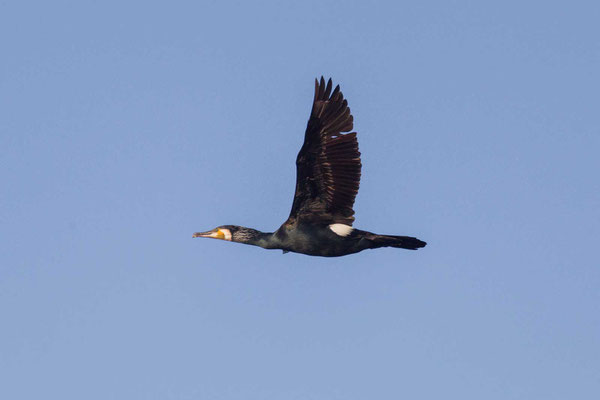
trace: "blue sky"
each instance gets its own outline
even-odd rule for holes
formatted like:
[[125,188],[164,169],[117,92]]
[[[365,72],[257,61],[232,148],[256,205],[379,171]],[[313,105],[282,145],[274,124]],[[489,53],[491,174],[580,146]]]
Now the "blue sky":
[[[596,399],[600,390],[600,276],[597,249],[600,238],[600,78],[600,8],[596,3],[431,1],[427,2],[174,2],[4,2],[0,7],[0,149],[0,225],[0,397],[8,399],[396,399],[400,398],[521,399]],[[295,165],[313,95],[313,78],[323,75],[340,84],[354,115],[363,163],[362,185],[355,205],[356,227],[380,233],[414,235],[430,243],[418,252],[382,248],[332,260],[215,241],[191,239],[193,232],[233,223],[273,232],[288,216],[294,190]]]

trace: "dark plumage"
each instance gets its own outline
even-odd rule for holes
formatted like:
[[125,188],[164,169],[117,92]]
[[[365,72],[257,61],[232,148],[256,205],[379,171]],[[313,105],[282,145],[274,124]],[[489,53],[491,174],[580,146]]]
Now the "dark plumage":
[[276,249],[318,256],[341,256],[379,247],[394,247],[415,250],[427,244],[413,237],[401,236],[380,235],[352,228],[354,217],[353,204],[359,188],[361,172],[361,163],[356,132],[351,132],[353,128],[353,118],[338,85],[332,90],[331,78],[326,84],[322,76],[320,82],[315,79],[315,96],[302,147],[296,159],[297,171],[296,188],[292,207],[289,217],[275,233],[265,233],[249,228],[232,225],[224,225],[207,232],[195,233],[193,237],[208,237],[254,245],[269,249]]

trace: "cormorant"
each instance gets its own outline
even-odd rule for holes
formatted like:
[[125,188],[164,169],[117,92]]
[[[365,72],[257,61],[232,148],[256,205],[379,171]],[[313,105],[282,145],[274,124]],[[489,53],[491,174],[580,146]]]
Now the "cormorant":
[[326,83],[322,76],[320,82],[315,79],[315,94],[303,144],[296,159],[297,175],[295,193],[290,216],[275,233],[265,233],[254,229],[232,225],[224,225],[207,232],[194,233],[193,237],[203,237],[219,239],[253,245],[268,249],[281,249],[284,253],[293,252],[316,256],[335,257],[359,252],[363,250],[384,247],[393,247],[414,250],[426,246],[425,242],[413,237],[403,236],[381,235],[353,228],[354,215],[353,204],[358,191],[361,172],[361,162],[356,133],[352,132],[353,126],[353,117],[338,85],[332,90],[332,82],[330,78]]

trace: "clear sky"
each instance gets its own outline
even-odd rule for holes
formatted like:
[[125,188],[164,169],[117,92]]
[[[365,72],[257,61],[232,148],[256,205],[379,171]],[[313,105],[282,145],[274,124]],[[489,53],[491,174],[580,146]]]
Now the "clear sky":
[[[0,357],[0,399],[19,399],[341,399],[598,399],[600,394],[600,110],[600,7],[597,2],[512,2],[424,1],[416,2],[318,1],[284,2],[173,1],[167,2],[13,1],[0,4]],[[380,233],[417,236],[429,244],[422,250],[379,249],[332,260],[192,237],[193,232],[233,223],[272,232],[288,217],[295,183],[295,161],[311,106],[314,78],[323,75],[340,84],[354,115],[363,164],[361,189],[355,205],[356,227]]]

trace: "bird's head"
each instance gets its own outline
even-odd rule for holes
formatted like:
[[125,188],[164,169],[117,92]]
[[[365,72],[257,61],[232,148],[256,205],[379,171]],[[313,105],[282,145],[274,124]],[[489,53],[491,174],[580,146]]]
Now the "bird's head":
[[230,225],[226,225],[224,226],[220,226],[209,231],[205,232],[197,232],[193,234],[193,238],[200,237],[211,238],[232,241],[234,232],[237,231],[237,227]]
[[204,232],[198,232],[193,234],[193,238],[202,237],[211,238],[243,243],[252,243],[260,238],[262,234],[261,232],[254,229],[233,225],[222,225],[210,231]]

